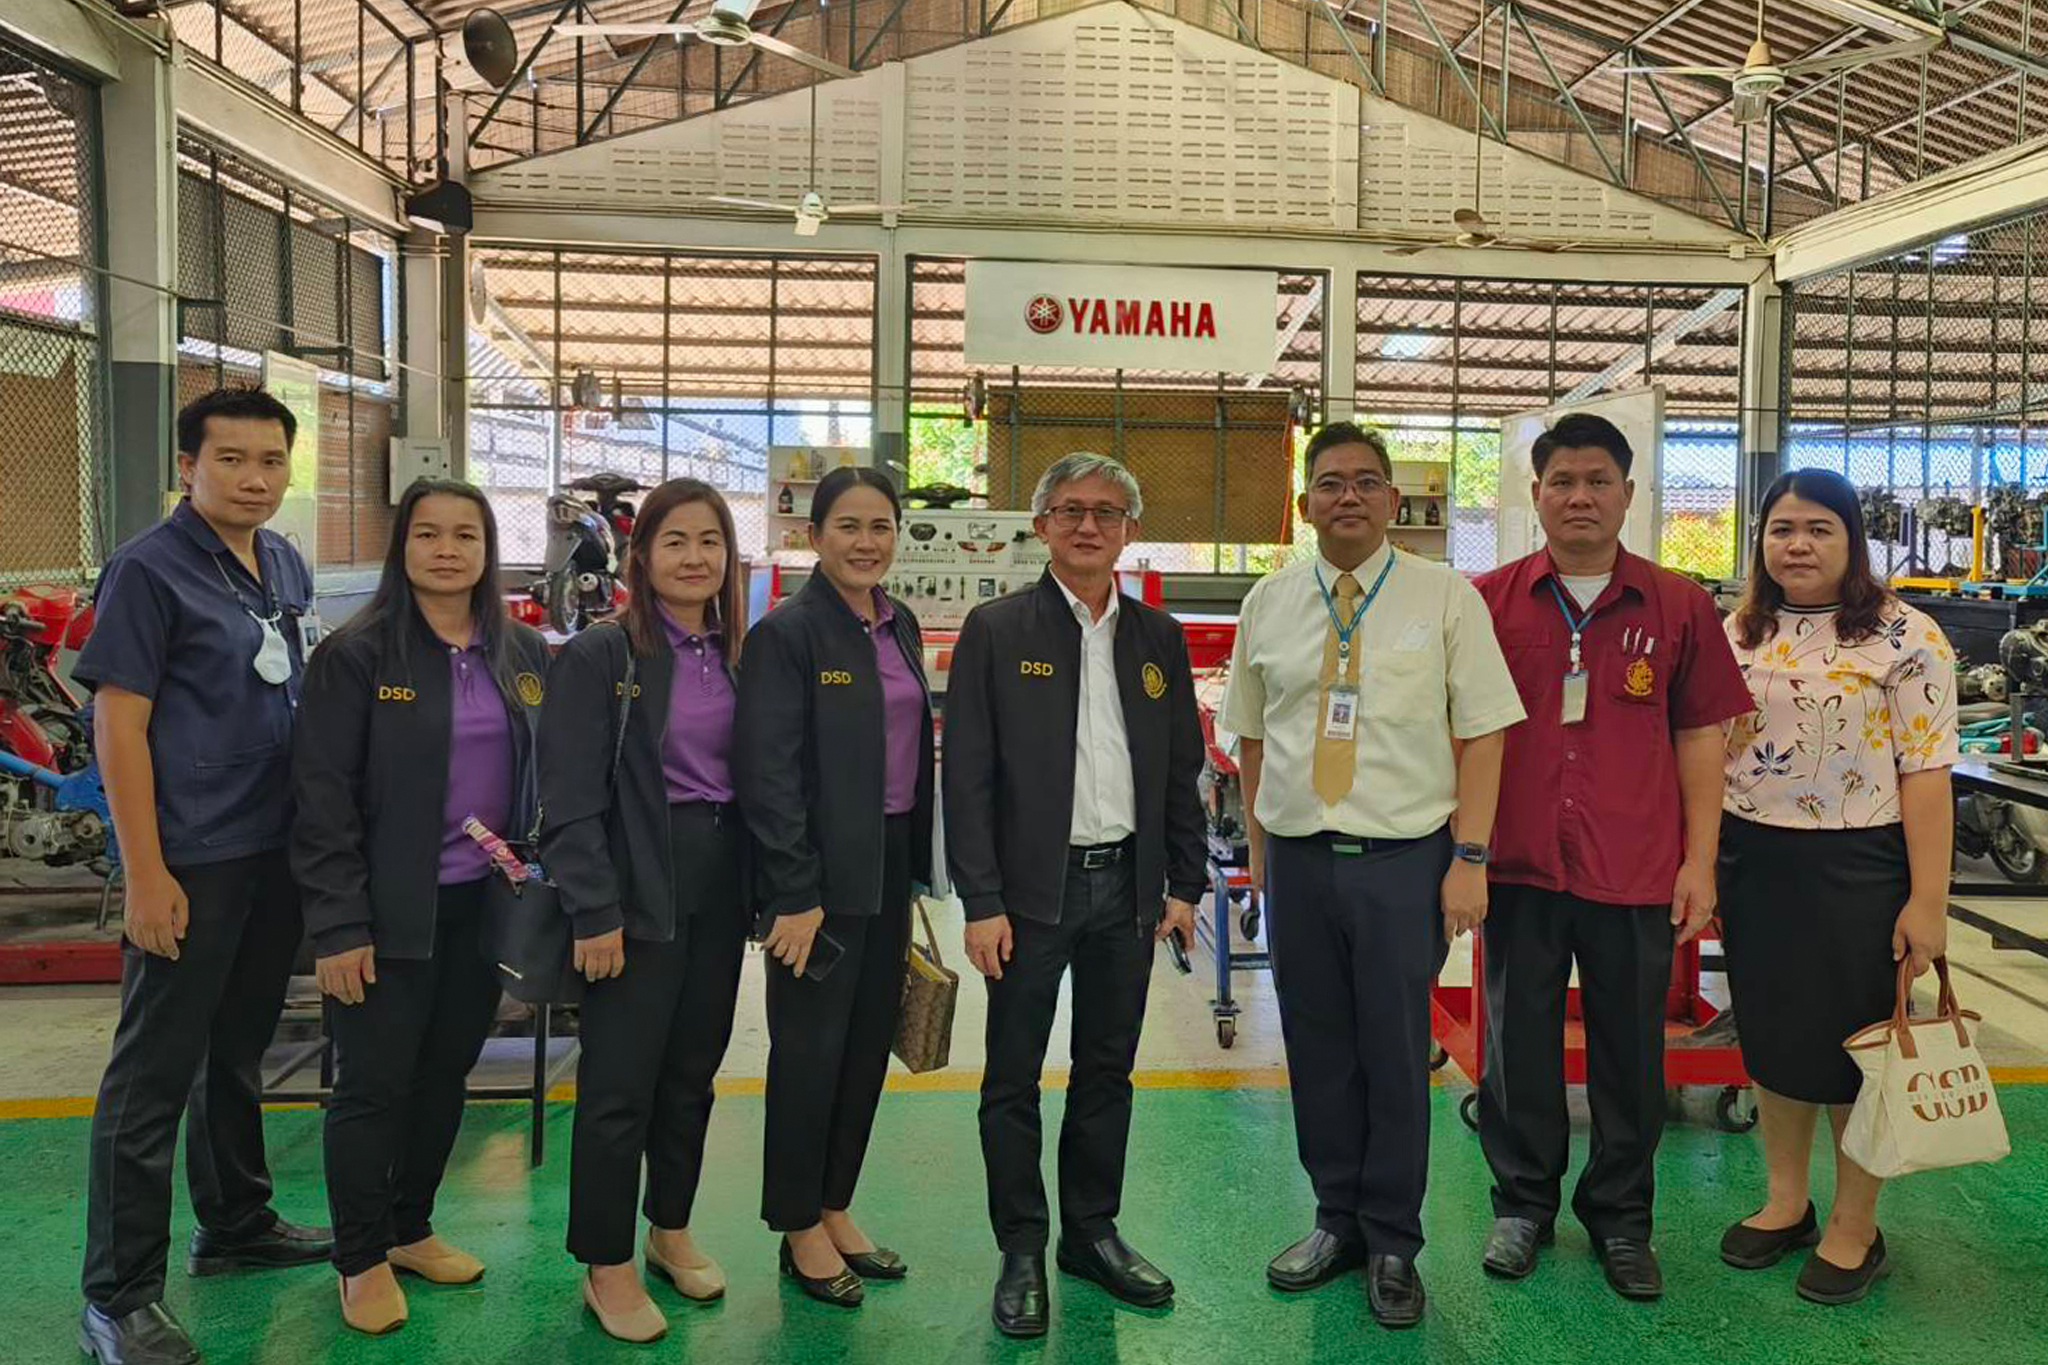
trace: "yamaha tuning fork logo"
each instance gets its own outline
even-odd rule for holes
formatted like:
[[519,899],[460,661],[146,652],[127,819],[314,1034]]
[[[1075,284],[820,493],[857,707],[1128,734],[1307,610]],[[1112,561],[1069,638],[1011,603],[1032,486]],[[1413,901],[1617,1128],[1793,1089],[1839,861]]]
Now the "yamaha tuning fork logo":
[[1050,334],[1059,330],[1063,321],[1063,311],[1061,303],[1055,296],[1040,294],[1031,299],[1026,305],[1025,316],[1026,323],[1032,332],[1042,335]]

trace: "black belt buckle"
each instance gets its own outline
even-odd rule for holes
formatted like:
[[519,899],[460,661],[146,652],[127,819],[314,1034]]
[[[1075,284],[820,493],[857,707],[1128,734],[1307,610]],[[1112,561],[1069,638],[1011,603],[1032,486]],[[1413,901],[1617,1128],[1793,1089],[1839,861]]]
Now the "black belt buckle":
[[1123,853],[1123,845],[1106,845],[1073,850],[1079,857],[1079,865],[1083,870],[1092,871],[1100,870],[1114,865],[1120,861]]

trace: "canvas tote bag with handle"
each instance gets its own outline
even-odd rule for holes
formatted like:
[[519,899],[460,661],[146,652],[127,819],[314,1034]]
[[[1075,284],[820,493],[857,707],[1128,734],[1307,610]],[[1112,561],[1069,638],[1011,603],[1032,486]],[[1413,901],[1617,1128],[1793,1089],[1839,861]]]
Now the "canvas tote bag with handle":
[[1969,1032],[1980,1016],[1958,1008],[1945,958],[1934,959],[1940,987],[1938,1009],[1932,1017],[1908,1019],[1906,1012],[1913,979],[1910,958],[1900,963],[1894,1015],[1851,1036],[1844,1045],[1864,1076],[1842,1143],[1844,1153],[1873,1175],[1887,1179],[1921,1170],[2000,1160],[2011,1150],[2006,1129],[1988,1070]]

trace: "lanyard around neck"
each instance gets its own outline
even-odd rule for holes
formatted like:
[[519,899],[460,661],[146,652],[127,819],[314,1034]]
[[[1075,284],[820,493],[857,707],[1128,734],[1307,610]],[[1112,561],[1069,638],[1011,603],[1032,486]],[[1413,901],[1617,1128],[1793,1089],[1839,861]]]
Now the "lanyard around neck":
[[1316,580],[1332,625],[1337,632],[1340,660],[1348,659],[1352,638],[1363,618],[1381,590],[1393,566],[1394,556],[1390,549],[1386,561],[1371,588],[1364,596],[1348,624],[1340,620],[1332,593],[1322,576],[1320,563],[1315,565]]
[[1581,672],[1581,643],[1583,631],[1597,613],[1596,609],[1588,608],[1582,616],[1574,616],[1564,594],[1559,588],[1557,580],[1554,576],[1548,580],[1548,584],[1570,631],[1570,646],[1569,671],[1574,674]]

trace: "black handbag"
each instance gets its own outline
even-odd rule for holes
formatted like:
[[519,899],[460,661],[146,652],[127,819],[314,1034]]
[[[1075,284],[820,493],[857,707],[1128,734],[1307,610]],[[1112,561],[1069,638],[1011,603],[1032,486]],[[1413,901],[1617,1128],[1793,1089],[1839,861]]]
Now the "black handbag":
[[[581,1001],[587,981],[574,967],[573,921],[563,908],[558,887],[544,876],[516,884],[495,871],[487,885],[485,955],[493,964],[504,990],[522,1003],[537,1005],[571,1005]],[[635,681],[636,663],[629,646],[609,782],[616,800],[617,783]],[[543,812],[536,794],[532,827],[524,841],[508,841],[522,860],[536,864]],[[529,780],[537,783],[537,762],[529,766]]]

